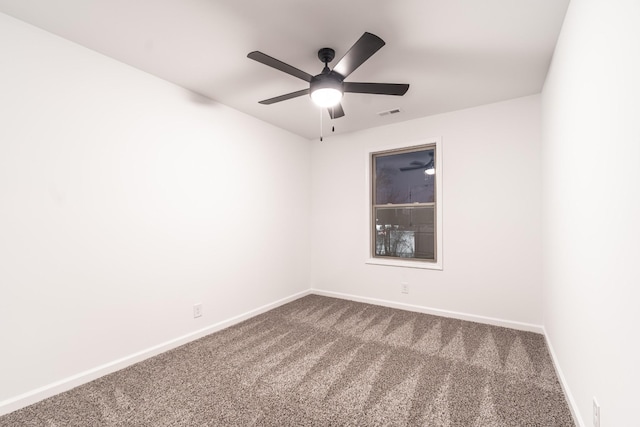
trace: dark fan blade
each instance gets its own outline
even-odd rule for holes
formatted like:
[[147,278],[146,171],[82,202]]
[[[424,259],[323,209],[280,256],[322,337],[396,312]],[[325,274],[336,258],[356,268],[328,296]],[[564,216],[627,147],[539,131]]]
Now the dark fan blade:
[[287,94],[272,98],[264,100],[259,102],[261,104],[268,105],[301,96],[309,94],[309,89],[305,89]]
[[349,75],[381,48],[385,45],[385,42],[377,36],[367,32],[365,32],[361,37],[340,60],[332,70],[345,78]]
[[261,63],[306,81],[310,82],[313,76],[305,72],[285,63],[258,51],[253,51],[248,54],[247,57]]
[[426,168],[426,165],[420,165],[422,166],[418,166],[402,167],[398,169],[401,171],[406,171],[413,170],[422,169]]
[[336,105],[336,106],[328,108],[328,111],[331,118],[332,119],[343,117],[345,114],[341,104],[340,103]]
[[344,82],[344,92],[389,95],[396,95],[401,96],[405,94],[409,88],[409,84],[374,83],[366,83]]
[[431,167],[433,167],[433,159],[426,163],[419,162],[417,161],[413,161],[409,164],[413,166],[403,167],[399,168],[400,171],[405,171],[421,169],[427,169]]

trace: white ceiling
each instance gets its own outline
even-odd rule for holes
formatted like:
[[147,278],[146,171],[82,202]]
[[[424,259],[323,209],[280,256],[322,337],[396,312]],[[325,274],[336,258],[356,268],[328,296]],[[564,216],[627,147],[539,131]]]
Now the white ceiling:
[[[338,134],[537,93],[541,91],[569,0],[325,0],[321,1],[285,0],[0,0],[0,11],[253,116],[310,139],[317,138],[320,131],[320,109],[306,96],[271,105],[260,105],[257,101],[309,87],[306,82],[246,58],[249,51],[258,50],[311,74],[319,74],[323,65],[317,58],[317,50],[323,47],[335,48],[337,61],[365,31],[376,34],[386,42],[385,46],[348,77],[346,81],[410,83],[409,91],[402,97],[347,93],[342,101],[346,116],[333,121],[323,112],[325,135],[333,124]],[[376,113],[401,108],[401,114],[380,116]],[[189,98],[194,102],[209,102],[206,98],[195,95]]]

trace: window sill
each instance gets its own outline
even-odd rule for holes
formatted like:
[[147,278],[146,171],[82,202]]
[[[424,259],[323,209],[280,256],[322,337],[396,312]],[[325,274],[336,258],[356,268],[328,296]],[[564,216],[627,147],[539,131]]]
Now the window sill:
[[365,260],[365,264],[409,268],[425,269],[436,270],[443,270],[441,263],[437,262],[411,261],[409,261],[390,259],[373,258],[369,258]]

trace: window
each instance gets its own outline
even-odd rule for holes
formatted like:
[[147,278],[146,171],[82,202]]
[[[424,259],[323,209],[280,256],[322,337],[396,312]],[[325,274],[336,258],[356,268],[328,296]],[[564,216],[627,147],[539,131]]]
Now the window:
[[425,268],[441,268],[441,237],[440,226],[441,216],[438,201],[440,191],[439,154],[437,140],[416,146],[399,148],[369,153],[370,197],[370,219],[369,223],[370,263]]

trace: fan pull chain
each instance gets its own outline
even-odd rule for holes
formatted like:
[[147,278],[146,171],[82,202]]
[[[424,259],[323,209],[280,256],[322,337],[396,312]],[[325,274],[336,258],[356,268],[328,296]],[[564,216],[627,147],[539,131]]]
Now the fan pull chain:
[[[323,139],[323,111],[324,110],[320,109],[320,140],[322,143]],[[332,126],[331,131],[332,133],[335,132],[335,126]],[[332,110],[333,115],[335,115],[335,111],[334,108],[336,107],[330,107],[333,111]]]
[[323,112],[321,108],[320,111],[320,140],[322,143],[323,139],[323,131],[322,120]]

